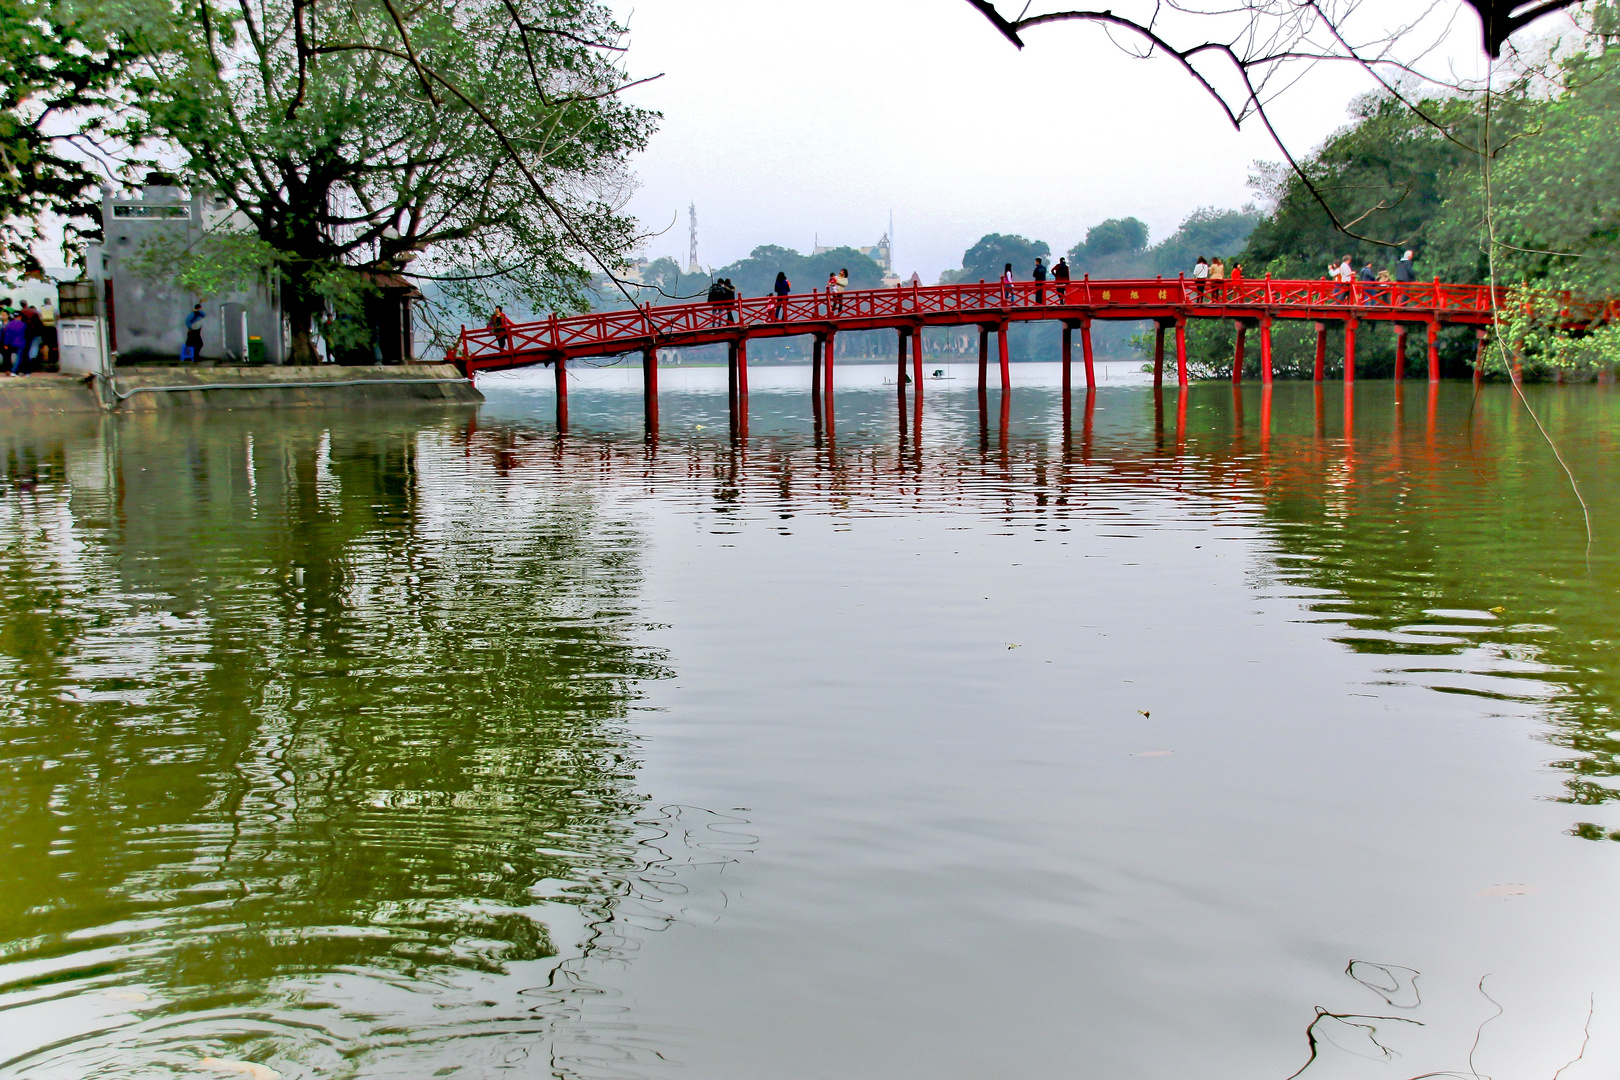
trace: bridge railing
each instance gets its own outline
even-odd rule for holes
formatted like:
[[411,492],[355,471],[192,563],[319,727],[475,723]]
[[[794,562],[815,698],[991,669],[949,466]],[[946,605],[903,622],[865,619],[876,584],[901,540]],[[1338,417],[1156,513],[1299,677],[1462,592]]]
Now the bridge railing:
[[[1190,315],[1206,310],[1212,318],[1262,314],[1333,317],[1386,314],[1392,309],[1412,309],[1414,320],[1463,314],[1484,317],[1506,301],[1505,289],[1493,296],[1488,286],[1430,283],[1249,279],[1198,282],[1179,277],[1154,279],[987,282],[836,292],[825,291],[624,309],[491,328],[463,330],[455,359],[477,366],[522,357],[526,362],[592,350],[623,352],[657,343],[776,324],[835,329],[842,322],[970,313],[992,323],[1014,309],[1052,308],[1056,318],[1069,308],[1087,315],[1104,315],[1109,309],[1180,308]],[[1612,304],[1582,303],[1566,293],[1557,296],[1561,312],[1571,324],[1589,325],[1614,313]]]

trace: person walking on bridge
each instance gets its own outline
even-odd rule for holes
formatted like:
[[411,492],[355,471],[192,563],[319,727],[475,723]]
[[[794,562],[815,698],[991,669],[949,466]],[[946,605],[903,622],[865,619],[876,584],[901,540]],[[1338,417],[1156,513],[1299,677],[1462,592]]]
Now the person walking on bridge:
[[1395,282],[1406,283],[1416,283],[1416,277],[1414,263],[1414,251],[1406,250],[1400,260],[1395,264]]
[[498,350],[503,353],[508,350],[509,344],[508,328],[511,324],[510,318],[505,314],[502,306],[497,304],[487,323],[487,328],[496,332],[495,338]]
[[1047,279],[1047,269],[1041,257],[1037,257],[1032,272],[1032,278],[1036,282],[1035,303],[1038,307],[1045,304],[1045,283]]
[[834,314],[842,314],[844,298],[843,294],[847,291],[849,284],[849,273],[847,268],[841,268],[836,275],[833,283],[834,287]]
[[707,289],[706,300],[710,307],[709,323],[713,326],[720,326],[724,320],[723,308],[724,296],[724,279],[715,279]]
[[1058,261],[1052,268],[1052,276],[1054,280],[1058,304],[1063,306],[1066,302],[1066,291],[1071,276],[1070,269],[1066,261],[1066,257],[1060,257]]
[[1204,302],[1209,272],[1209,265],[1207,259],[1201,254],[1197,259],[1192,271],[1192,276],[1195,286],[1196,302]]
[[786,312],[786,303],[785,299],[791,292],[791,284],[784,271],[778,271],[773,288],[773,292],[776,298],[773,307],[773,317],[775,321],[784,321]]
[[1014,305],[1014,280],[1011,262],[1005,264],[1003,274],[1001,278],[1003,306],[1010,307]]
[[1223,260],[1220,256],[1216,256],[1210,261],[1208,274],[1211,298],[1216,302],[1224,300],[1225,281],[1227,273]]

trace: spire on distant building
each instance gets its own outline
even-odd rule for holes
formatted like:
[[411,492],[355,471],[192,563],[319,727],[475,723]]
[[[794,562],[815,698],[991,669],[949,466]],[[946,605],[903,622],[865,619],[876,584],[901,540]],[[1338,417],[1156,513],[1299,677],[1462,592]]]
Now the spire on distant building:
[[688,272],[695,274],[702,273],[698,258],[697,219],[696,221],[695,201],[689,205],[690,233]]

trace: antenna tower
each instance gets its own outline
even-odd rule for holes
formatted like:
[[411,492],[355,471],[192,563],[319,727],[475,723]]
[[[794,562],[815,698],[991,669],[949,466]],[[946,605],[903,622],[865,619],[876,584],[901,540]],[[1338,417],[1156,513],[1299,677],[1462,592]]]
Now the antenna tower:
[[698,259],[697,221],[695,203],[689,204],[690,235],[688,272],[698,274],[701,270]]

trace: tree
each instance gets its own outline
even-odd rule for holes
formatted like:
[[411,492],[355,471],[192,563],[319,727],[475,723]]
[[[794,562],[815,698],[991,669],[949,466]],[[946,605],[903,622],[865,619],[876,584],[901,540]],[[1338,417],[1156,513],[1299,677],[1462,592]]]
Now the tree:
[[41,220],[53,213],[64,217],[67,248],[101,233],[96,189],[102,178],[94,166],[111,116],[128,101],[123,87],[128,63],[134,58],[117,31],[119,11],[108,5],[37,0],[0,0],[0,270],[38,270],[33,246],[41,237]]
[[1453,281],[1478,282],[1486,273],[1475,216],[1461,232],[1451,227],[1447,202],[1457,191],[1458,176],[1478,168],[1478,156],[1451,133],[1476,131],[1480,120],[1476,102],[1458,98],[1421,100],[1426,120],[1400,101],[1386,94],[1369,94],[1354,103],[1351,123],[1334,134],[1314,154],[1300,159],[1299,167],[1317,189],[1356,221],[1378,216],[1381,235],[1397,244],[1395,248],[1349,237],[1322,214],[1304,178],[1282,171],[1257,176],[1253,182],[1274,202],[1274,209],[1257,224],[1243,257],[1250,276],[1270,270],[1275,277],[1323,277],[1330,261],[1349,254],[1359,267],[1366,260],[1388,268],[1406,247],[1419,250],[1424,274],[1439,274]]
[[[1426,82],[1453,92],[1489,92],[1490,87],[1458,81],[1452,72],[1426,76],[1419,66],[1439,52],[1435,45],[1450,31],[1456,5],[1437,0],[1403,18],[1395,29],[1368,37],[1349,27],[1359,0],[1183,0],[1171,5],[1143,2],[1102,9],[1043,11],[1030,2],[1012,19],[1001,14],[993,0],[968,0],[1014,47],[1023,48],[1023,30],[1070,20],[1099,26],[1118,46],[1143,59],[1159,55],[1171,59],[1205,92],[1235,130],[1251,119],[1259,122],[1284,158],[1286,165],[1337,230],[1356,240],[1388,247],[1401,246],[1376,231],[1378,220],[1346,214],[1313,180],[1275,128],[1268,110],[1269,102],[1297,81],[1304,68],[1321,63],[1351,64],[1371,76],[1385,93],[1427,121],[1422,104],[1408,99],[1409,84]],[[1465,0],[1481,18],[1483,51],[1493,61],[1509,48],[1508,36],[1548,14],[1580,7],[1580,0]]]
[[1088,273],[1101,277],[1132,277],[1147,276],[1149,263],[1144,256],[1149,234],[1148,226],[1134,216],[1121,219],[1108,219],[1088,229],[1085,239],[1070,249],[1068,256],[1076,272]]
[[1187,217],[1173,234],[1151,248],[1151,257],[1155,273],[1168,276],[1190,271],[1199,256],[1210,258],[1218,256],[1229,262],[1240,252],[1263,215],[1252,205],[1240,210],[1222,210],[1212,207],[1200,208]]
[[617,62],[623,30],[595,0],[447,0],[439,5],[404,7],[387,0],[350,0],[340,7],[293,0],[227,6],[204,2],[170,22],[149,21],[125,28],[142,59],[132,84],[141,108],[120,133],[129,142],[168,145],[184,156],[184,178],[219,194],[231,212],[200,249],[171,253],[181,279],[255,267],[279,275],[282,307],[290,323],[294,363],[312,359],[312,323],[327,307],[354,307],[370,272],[408,268],[464,308],[486,308],[499,299],[535,310],[584,306],[588,258],[616,272],[635,241],[633,221],[619,212],[630,185],[622,162],[645,145],[657,116],[617,100],[627,81]]
[[[853,248],[841,247],[806,256],[792,249],[774,245],[760,245],[747,257],[712,271],[712,278],[729,278],[744,297],[766,295],[772,290],[777,272],[786,272],[795,292],[807,293],[825,286],[829,274],[847,268],[850,274],[849,288],[854,289],[872,289],[882,286],[884,271],[874,260]],[[702,280],[702,287],[707,288],[707,280]]]
[[1036,258],[1049,259],[1050,247],[1044,241],[1032,241],[1020,235],[991,233],[984,236],[964,253],[961,270],[946,272],[941,279],[942,283],[969,283],[999,280],[1006,265],[1011,263],[1016,277],[1027,278]]

